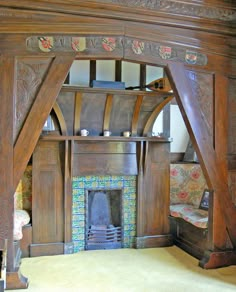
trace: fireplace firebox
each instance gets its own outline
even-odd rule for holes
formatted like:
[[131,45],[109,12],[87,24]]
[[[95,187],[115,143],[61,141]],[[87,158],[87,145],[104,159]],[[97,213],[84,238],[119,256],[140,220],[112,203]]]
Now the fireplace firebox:
[[87,190],[86,195],[86,224],[85,247],[86,250],[107,249],[113,249],[122,247],[123,236],[122,199],[122,189],[102,189],[98,190]]

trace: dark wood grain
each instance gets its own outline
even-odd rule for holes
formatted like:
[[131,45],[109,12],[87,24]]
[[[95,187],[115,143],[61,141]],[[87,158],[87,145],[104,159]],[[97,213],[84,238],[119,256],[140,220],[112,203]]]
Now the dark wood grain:
[[[175,94],[176,98],[184,119],[199,159],[206,179],[209,187],[214,189],[215,195],[220,202],[221,210],[225,219],[230,238],[235,246],[236,244],[236,232],[233,222],[236,222],[236,211],[231,199],[228,188],[228,182],[227,171],[225,162],[220,159],[213,146],[209,138],[207,130],[202,118],[200,109],[196,99],[191,98],[193,94],[192,94],[188,79],[185,74],[185,70],[181,64],[169,64],[168,71],[168,75]],[[220,143],[220,139],[216,139],[215,144]],[[221,131],[224,140],[225,133]],[[221,228],[218,224],[218,233]],[[221,153],[222,156],[225,153]]]
[[104,117],[103,127],[103,131],[106,130],[110,130],[110,119],[112,107],[113,97],[113,95],[109,94],[108,93],[106,100],[105,110]]
[[131,129],[132,136],[136,136],[137,134],[137,130],[138,126],[139,116],[140,112],[143,99],[143,95],[138,95],[137,98],[135,105],[134,111],[133,114]]
[[55,142],[39,142],[34,152],[33,159],[33,168],[32,187],[33,191],[32,196],[32,245],[37,245],[42,246],[42,255],[43,253],[43,245],[50,243],[64,243],[64,196],[62,170],[62,164],[60,154],[59,143]]
[[80,130],[80,121],[81,115],[82,99],[82,93],[80,92],[76,92],[75,95],[75,105],[74,122],[74,135],[78,135]]
[[66,123],[62,112],[58,103],[56,101],[53,106],[53,109],[57,117],[60,127],[61,133],[62,135],[66,135],[68,134],[67,129]]
[[[53,62],[46,78],[39,91],[36,99],[28,115],[24,125],[22,129],[14,147],[14,186],[16,187],[19,181],[28,162],[42,130],[44,124],[52,108],[61,87],[72,63],[74,59],[74,55],[69,55],[71,56],[56,57]],[[54,84],[53,88],[50,84]],[[50,90],[47,90],[49,86]],[[40,107],[41,111],[38,110]]]
[[[236,141],[235,136],[235,89],[236,69],[235,58],[236,54],[235,27],[233,23],[235,4],[231,1],[210,0],[199,3],[172,1],[153,2],[147,1],[81,1],[71,0],[69,5],[62,0],[54,1],[31,1],[27,0],[17,1],[6,1],[0,0],[1,14],[0,38],[1,64],[0,68],[1,74],[0,90],[1,96],[0,119],[0,180],[3,190],[0,199],[0,213],[2,222],[0,226],[1,237],[8,237],[8,266],[7,287],[12,288],[27,288],[27,282],[15,268],[14,264],[13,237],[13,194],[38,140],[43,124],[50,112],[62,84],[68,73],[73,58],[95,61],[99,59],[136,62],[144,65],[165,66],[170,65],[172,71],[178,71],[174,77],[168,74],[181,109],[209,185],[214,188],[215,196],[211,240],[209,247],[217,246],[224,250],[221,255],[214,253],[205,257],[203,267],[216,267],[223,263],[230,264],[235,263],[235,253],[227,248],[235,248],[236,240],[235,221],[235,170]],[[160,186],[150,181],[145,175],[153,170],[153,181],[159,174],[155,156],[152,151],[156,146],[151,146],[154,142],[164,147],[161,143],[169,144],[167,139],[156,140],[146,137],[140,137],[151,128],[152,121],[147,122],[155,107],[152,98],[164,96],[159,93],[136,91],[135,96],[143,95],[137,130],[138,137],[131,137],[128,141],[137,144],[138,197],[137,240],[142,246],[156,244],[158,239],[163,242],[162,235],[149,235],[159,230],[162,234],[167,228],[165,217],[155,213],[156,209],[152,205],[150,217],[146,213],[146,201],[154,204],[159,211],[159,205],[168,204],[168,200],[156,198],[152,192],[149,201],[149,191],[161,193],[160,187],[166,188],[168,181],[159,181]],[[67,153],[65,157],[65,176],[66,186],[63,192],[70,192],[68,185],[71,177],[71,168],[74,162],[73,151],[73,143],[104,143],[104,137],[99,136],[103,129],[105,99],[103,90],[71,88],[67,89],[62,88],[62,92],[82,92],[89,100],[89,95],[99,96],[101,100],[95,104],[94,99],[85,101],[83,96],[80,122],[85,127],[91,124],[91,117],[96,117],[90,129],[96,129],[93,137],[74,137],[74,113],[65,114],[59,104],[65,121],[59,118],[63,136],[43,137],[43,142],[63,141]],[[12,127],[17,108],[15,104],[16,82],[20,76],[15,76],[21,57],[30,59],[36,70],[40,70],[40,58],[55,60],[36,96],[35,102],[25,121],[24,126],[14,147],[12,138],[17,131]],[[209,98],[214,103],[210,113],[206,116],[207,107],[198,95],[194,103],[193,97],[196,92],[192,91],[183,73],[185,69],[192,70],[191,86],[202,81],[194,80],[195,76],[209,75],[213,77],[203,89],[203,94],[209,90],[213,93]],[[123,118],[136,116],[134,102],[126,100],[124,107],[120,109],[120,118],[114,114],[114,125],[110,122],[119,136],[125,130],[135,124]],[[29,46],[29,39],[44,35],[60,37],[56,50],[46,53]],[[73,35],[86,37],[87,47],[83,52],[71,52],[70,40]],[[102,47],[102,38],[109,36],[117,40],[116,50],[109,52]],[[109,90],[106,94],[121,95],[120,101],[134,97],[133,92]],[[171,56],[166,58],[159,55],[159,49],[163,46],[171,49]],[[195,64],[187,59],[187,50],[198,56],[196,61],[204,64]],[[68,209],[65,231],[66,240],[70,240],[69,222],[70,213]],[[109,137],[108,142],[124,143],[124,137]],[[133,40],[141,44],[140,51],[135,50]],[[211,139],[209,139],[206,125],[210,121]],[[116,80],[120,79],[121,73],[117,66]],[[175,68],[174,61],[182,65],[179,71]],[[49,247],[50,252],[57,249],[57,245]],[[91,79],[97,79],[94,71]],[[144,147],[147,140],[150,147]],[[228,239],[226,229],[229,231],[230,239]],[[100,108],[94,116],[95,108]],[[230,173],[227,170],[229,160]],[[69,49],[73,56],[68,56]],[[146,131],[142,131],[147,123]],[[142,169],[146,162],[146,170]],[[160,174],[163,179],[164,170]],[[59,244],[61,251],[63,245]],[[92,108],[90,101],[94,104]],[[228,186],[228,175],[230,182]]]
[[[15,61],[13,57],[5,57],[1,56],[1,64],[0,69],[1,75],[0,88],[1,102],[2,104],[0,108],[0,180],[2,187],[1,204],[0,212],[0,216],[2,224],[0,224],[0,243],[4,244],[6,238],[8,239],[8,243],[7,264],[10,271],[15,268],[14,264],[14,260],[13,235],[13,218],[12,216],[14,208],[14,200],[13,193],[14,195],[13,182],[13,110],[14,108],[13,103],[14,71]],[[4,245],[1,245],[0,249],[4,250]]]
[[162,103],[158,104],[154,111],[151,114],[147,121],[145,126],[143,130],[143,136],[146,136],[150,131],[152,132],[151,126],[152,127],[158,115],[165,106],[165,105],[169,103],[173,97],[174,96],[170,96],[165,99],[164,99]]

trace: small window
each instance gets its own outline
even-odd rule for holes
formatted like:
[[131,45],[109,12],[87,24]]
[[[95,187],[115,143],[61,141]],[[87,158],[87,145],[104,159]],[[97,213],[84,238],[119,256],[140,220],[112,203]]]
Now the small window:
[[43,131],[54,131],[55,129],[55,127],[51,116],[49,116],[46,121],[43,128]]

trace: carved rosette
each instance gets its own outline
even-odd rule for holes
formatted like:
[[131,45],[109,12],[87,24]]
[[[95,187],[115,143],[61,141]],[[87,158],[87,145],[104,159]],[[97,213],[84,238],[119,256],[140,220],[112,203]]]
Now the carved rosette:
[[92,54],[100,57],[103,56],[109,57],[116,56],[125,57],[129,56],[134,57],[138,55],[146,57],[150,55],[156,58],[158,64],[158,60],[170,60],[177,61],[192,65],[206,66],[207,62],[207,56],[192,49],[174,46],[166,45],[162,43],[148,41],[120,36],[96,36],[92,37],[78,36],[39,36],[41,37],[33,36],[26,39],[26,47],[29,51],[46,53],[55,52],[76,52],[83,57]]

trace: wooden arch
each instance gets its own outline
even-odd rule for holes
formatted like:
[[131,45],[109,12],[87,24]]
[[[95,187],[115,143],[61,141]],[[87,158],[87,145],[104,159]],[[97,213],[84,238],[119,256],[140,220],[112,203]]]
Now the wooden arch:
[[[76,57],[87,58],[112,58],[164,66],[195,148],[209,186],[214,189],[215,195],[214,208],[218,209],[223,216],[218,216],[214,222],[214,242],[219,250],[225,250],[226,233],[228,233],[235,250],[236,244],[236,211],[229,194],[228,184],[227,153],[227,93],[225,89],[228,85],[226,76],[230,65],[230,58],[234,56],[235,42],[230,39],[233,35],[231,23],[233,15],[230,4],[223,4],[217,0],[213,0],[207,7],[203,4],[199,4],[202,9],[196,9],[196,5],[184,4],[185,9],[173,0],[170,6],[167,0],[162,2],[167,6],[150,9],[149,1],[135,1],[137,6],[130,8],[128,1],[87,1],[89,2],[71,0],[69,6],[62,1],[40,1],[36,6],[32,1],[22,1],[12,1],[11,6],[5,1],[1,1],[2,15],[1,35],[3,40],[0,45],[1,51],[1,74],[0,89],[1,93],[0,126],[1,139],[0,144],[1,155],[0,159],[0,179],[2,190],[0,216],[5,221],[0,226],[0,234],[2,238],[8,238],[8,275],[15,283],[20,277],[14,266],[13,225],[13,193],[23,173],[36,145],[44,123],[52,108],[73,61]],[[36,97],[15,144],[13,140],[15,101],[14,96],[17,91],[14,87],[16,83],[15,74],[17,56],[28,56],[36,62],[48,55],[53,61],[37,93]],[[214,140],[209,138],[201,112],[198,100],[194,100],[190,83],[185,73],[186,68],[197,71],[204,70],[214,76],[211,85],[215,96],[214,105]],[[57,36],[62,32],[65,37],[89,35],[89,49],[83,57],[80,50],[76,52],[71,49],[65,53],[60,47],[58,52],[50,51],[46,54],[33,46],[38,42],[38,36]],[[120,38],[117,44],[118,54],[112,50],[96,53],[98,40],[108,37]],[[154,55],[161,47],[174,53],[170,59]],[[202,63],[186,63],[185,58],[191,56]],[[63,38],[56,39],[56,45],[64,44]],[[133,116],[133,131],[136,126],[136,116]],[[141,98],[137,100],[136,114],[138,109]],[[129,44],[134,44],[135,55]],[[232,67],[230,74],[236,74]],[[222,19],[219,15],[224,15],[226,19]],[[204,51],[208,54],[208,63],[206,57]],[[144,49],[150,50],[145,55]],[[127,45],[121,49],[123,43]],[[231,48],[229,42],[233,43]]]

